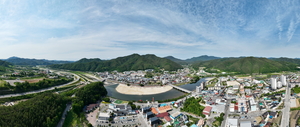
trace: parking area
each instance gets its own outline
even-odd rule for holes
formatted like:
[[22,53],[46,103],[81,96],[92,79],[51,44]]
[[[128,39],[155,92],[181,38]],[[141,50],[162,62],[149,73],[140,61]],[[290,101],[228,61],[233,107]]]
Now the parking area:
[[94,111],[87,114],[86,113],[86,117],[89,122],[90,123],[94,126],[96,126],[96,120],[98,115],[99,109],[99,107],[94,110]]

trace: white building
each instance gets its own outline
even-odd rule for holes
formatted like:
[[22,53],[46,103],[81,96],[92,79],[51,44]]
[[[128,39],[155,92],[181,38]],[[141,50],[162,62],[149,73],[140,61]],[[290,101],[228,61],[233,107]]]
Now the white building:
[[286,80],[286,76],[282,75],[281,76],[281,82],[283,86],[286,86],[287,84]]
[[277,83],[276,78],[271,78],[271,85],[272,89],[277,89]]
[[282,83],[283,82],[279,81],[277,83],[277,88],[281,88],[282,87]]
[[238,119],[233,119],[229,118],[227,122],[226,127],[238,127]]
[[252,127],[251,122],[252,121],[240,121],[240,127]]
[[202,89],[201,86],[196,86],[196,91],[197,93],[201,93]]
[[235,104],[231,103],[230,104],[230,112],[234,112],[236,110],[234,108]]
[[104,120],[104,121],[109,119],[110,115],[111,114],[107,113],[100,112],[98,118],[100,120]]
[[251,97],[249,99],[250,103],[250,107],[251,111],[256,111],[257,109],[257,104],[254,99],[255,98]]

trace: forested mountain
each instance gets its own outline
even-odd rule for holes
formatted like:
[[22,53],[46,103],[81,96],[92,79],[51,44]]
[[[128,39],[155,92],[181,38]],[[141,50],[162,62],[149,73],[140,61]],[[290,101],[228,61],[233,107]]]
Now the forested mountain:
[[202,67],[213,68],[218,69],[222,71],[234,72],[245,73],[265,73],[283,71],[287,71],[296,70],[297,64],[283,61],[276,61],[270,60],[266,58],[246,57],[242,57],[238,58],[225,58],[207,61],[195,63],[192,66],[195,68]]
[[210,56],[206,55],[202,55],[202,56],[190,58],[191,59],[187,59],[184,61],[192,63],[193,62],[205,61],[217,59],[220,59],[220,57]]
[[182,65],[187,64],[189,63],[184,60],[179,59],[172,56],[166,56],[168,57],[163,57],[177,63]]
[[172,56],[163,57],[177,63],[182,65],[189,64],[197,62],[212,60],[216,59],[220,59],[220,57],[211,56],[203,55],[202,56],[194,57],[193,57],[189,59],[183,60],[176,58]]
[[71,61],[59,61],[53,60],[37,59],[32,59],[24,58],[14,57],[10,57],[10,58],[3,60],[6,61],[15,65],[33,65],[31,66],[40,65],[45,65],[58,64],[71,63]]
[[56,126],[59,121],[66,106],[67,101],[64,97],[57,94],[50,93],[46,93],[44,94],[43,94],[23,102],[20,102],[19,104],[12,106],[0,106],[0,126],[3,127],[52,127]]
[[60,64],[50,65],[50,67],[62,69],[74,70],[81,71],[112,71],[116,70],[119,71],[140,70],[162,68],[169,71],[180,69],[182,68],[182,66],[170,60],[163,58],[161,58],[151,54],[143,55],[136,54],[132,54],[132,55],[121,57],[119,57],[115,59],[103,61],[102,62],[99,58],[98,60],[92,59],[82,59],[76,62],[67,64]]
[[279,57],[281,58],[270,58],[270,60],[277,61],[281,61],[293,63],[300,65],[300,59],[295,58],[297,59],[283,57]]

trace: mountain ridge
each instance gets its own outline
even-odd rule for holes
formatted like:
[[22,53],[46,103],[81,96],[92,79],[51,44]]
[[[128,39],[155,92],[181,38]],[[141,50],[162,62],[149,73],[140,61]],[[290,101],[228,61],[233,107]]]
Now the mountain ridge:
[[116,59],[107,60],[103,61],[99,59],[98,60],[92,59],[82,59],[73,63],[63,64],[58,64],[50,65],[49,67],[72,70],[83,71],[115,71],[113,70],[122,71],[139,70],[164,68],[165,70],[174,71],[183,68],[182,66],[168,59],[157,57],[156,55],[150,54],[143,55],[135,54],[131,54],[131,55],[120,57],[114,58]]

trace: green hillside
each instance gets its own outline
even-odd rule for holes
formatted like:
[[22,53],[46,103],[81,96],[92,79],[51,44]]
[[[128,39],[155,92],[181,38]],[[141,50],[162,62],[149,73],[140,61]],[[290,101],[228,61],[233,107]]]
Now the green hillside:
[[115,59],[103,61],[102,62],[99,58],[98,60],[92,59],[82,59],[76,62],[67,64],[60,64],[50,65],[50,67],[62,69],[74,70],[81,71],[113,71],[115,70],[120,71],[139,70],[152,69],[159,68],[163,68],[166,70],[170,71],[180,69],[182,68],[182,66],[170,60],[164,58],[160,58],[154,55],[149,54],[147,55],[143,55],[134,54],[127,56],[123,57],[119,57]]
[[24,58],[14,57],[10,57],[10,58],[3,60],[10,63],[11,63],[15,65],[29,65],[33,66],[40,65],[45,65],[58,64],[71,63],[71,61],[64,61],[54,60],[38,59],[32,59]]
[[255,73],[267,73],[272,72],[287,71],[296,70],[296,68],[297,64],[292,63],[283,61],[276,61],[270,60],[266,58],[246,57],[242,57],[244,58],[225,58],[207,61],[195,63],[192,66],[195,68],[202,67],[213,68],[218,69],[222,71],[234,72],[245,73],[250,73],[248,74]]
[[184,60],[179,59],[172,56],[166,56],[168,57],[163,57],[177,63],[183,65],[188,64],[188,62]]
[[11,64],[5,61],[0,60],[0,72],[5,72],[7,67],[9,67]]
[[283,57],[279,57],[281,58],[270,58],[270,60],[281,62],[287,62],[294,63],[300,65],[300,59],[296,59]]

